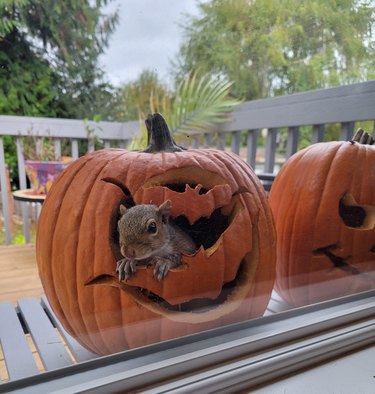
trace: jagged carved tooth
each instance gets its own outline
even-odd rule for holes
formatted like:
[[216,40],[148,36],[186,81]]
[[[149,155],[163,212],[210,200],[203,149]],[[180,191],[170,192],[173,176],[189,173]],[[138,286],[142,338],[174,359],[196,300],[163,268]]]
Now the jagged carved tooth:
[[195,187],[195,189],[197,192],[199,194],[203,186],[201,184],[197,184]]

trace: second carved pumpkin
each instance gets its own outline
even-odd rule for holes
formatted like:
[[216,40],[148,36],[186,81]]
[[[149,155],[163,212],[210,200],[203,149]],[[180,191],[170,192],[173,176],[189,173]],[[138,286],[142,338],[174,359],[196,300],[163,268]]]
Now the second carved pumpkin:
[[354,141],[338,141],[314,144],[292,156],[282,167],[273,184],[269,200],[275,219],[277,234],[277,277],[275,287],[287,302],[295,306],[300,306],[375,288],[375,146],[364,142],[373,142],[372,138],[360,132]]

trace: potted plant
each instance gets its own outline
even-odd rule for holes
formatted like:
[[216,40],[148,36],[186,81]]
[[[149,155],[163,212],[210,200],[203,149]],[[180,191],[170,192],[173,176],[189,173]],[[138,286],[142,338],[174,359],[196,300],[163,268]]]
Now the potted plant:
[[25,161],[25,168],[27,176],[29,180],[32,191],[36,194],[47,194],[55,180],[64,169],[69,165],[73,158],[66,156],[62,156],[60,160],[57,160],[53,141],[51,137],[41,137],[29,135],[23,140],[23,150]]

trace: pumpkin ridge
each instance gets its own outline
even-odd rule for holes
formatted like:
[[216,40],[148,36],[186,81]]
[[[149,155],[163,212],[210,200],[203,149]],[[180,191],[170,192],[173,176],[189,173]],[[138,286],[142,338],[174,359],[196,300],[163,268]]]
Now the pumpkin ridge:
[[[139,158],[140,155],[139,152],[132,151],[130,152],[125,151],[119,158],[120,161],[120,158],[130,153],[135,156],[133,159],[134,160],[129,160],[129,165],[128,163],[129,168],[126,174],[125,178],[125,182],[123,181],[125,184],[126,186],[129,182],[133,182],[129,180],[129,174],[133,173],[133,167]],[[129,191],[131,196],[133,196],[134,193],[130,190]],[[127,189],[129,189],[128,187]]]
[[[301,177],[300,182],[305,182],[305,179],[309,179],[309,177],[313,176],[313,166],[311,166],[309,172],[307,169]],[[290,264],[287,276],[288,286],[290,286],[294,273],[293,271],[294,267]],[[301,192],[295,197],[294,202],[295,200],[298,205],[299,199],[303,200],[307,197],[305,195],[306,191],[301,188]],[[297,215],[294,211],[294,218],[293,223],[291,227],[291,232],[294,232],[297,225]],[[293,246],[291,244],[289,251],[289,256],[286,258],[292,260],[294,256]],[[310,239],[314,240],[315,228],[313,226],[311,237]],[[320,195],[319,194],[318,202],[318,206],[315,210],[319,210]],[[311,149],[309,149],[307,153],[311,156]],[[324,183],[321,188],[323,190],[326,188]],[[306,269],[311,271],[312,267],[309,267]],[[312,200],[310,198],[309,202]],[[304,158],[306,159],[306,155]],[[302,160],[303,162],[303,157]],[[309,288],[308,291],[309,293]]]
[[[325,171],[326,175],[324,179],[324,183],[322,188],[322,192],[319,199],[319,203],[318,207],[316,211],[316,216],[320,216],[322,209],[323,211],[322,203],[325,199],[324,198],[327,193],[327,183],[331,182],[332,172],[335,172],[336,169],[335,164],[335,160],[339,154],[345,155],[347,147],[354,147],[350,144],[342,141],[335,143],[335,149],[330,157],[329,168]],[[318,230],[315,225],[313,229],[313,237]],[[313,269],[313,267],[310,268]]]
[[[82,324],[85,330],[80,329],[81,332],[88,332],[88,336],[84,339],[90,341],[90,347],[97,352],[99,352],[100,347],[104,346],[106,348],[105,342],[102,338],[102,342],[104,342],[97,347],[96,343],[99,338],[92,339],[90,335],[90,330],[88,330],[91,326],[86,320],[86,315],[82,307],[79,295],[80,293],[79,284],[77,280],[75,280],[75,296],[71,297],[76,300],[78,308],[80,312]],[[78,236],[76,240],[76,251],[74,260],[75,262],[75,278],[79,277],[78,274],[78,266],[77,261],[79,261],[78,254],[80,251],[78,247],[80,243],[81,233],[83,231],[81,226],[83,218],[85,214],[85,210],[87,209],[86,203],[80,215],[80,218],[76,221],[79,228]],[[112,161],[107,159],[100,169],[93,168],[92,171],[97,170],[97,174],[95,178],[97,180],[102,172],[103,168]],[[86,200],[88,199],[95,184],[96,183],[92,183],[87,191]],[[75,177],[72,177],[72,183],[77,180]],[[91,162],[86,162],[86,166],[90,164]],[[91,296],[94,297],[94,292],[92,292]],[[92,158],[96,156],[93,152]]]
[[[299,218],[297,214],[302,208],[302,204],[298,203],[300,200],[304,201],[306,192],[304,188],[300,187],[298,193],[294,189],[293,197],[292,201],[290,205],[291,208],[295,207],[295,212],[292,212],[293,221],[291,219],[290,230],[293,235],[296,228],[299,224]],[[304,159],[311,160],[311,151],[310,146],[301,156],[300,161],[296,163],[292,163],[298,168],[298,166],[306,166],[303,162]],[[284,257],[288,260],[293,261],[293,258],[296,253],[296,241],[294,237],[289,247],[288,256]],[[299,181],[302,183],[307,179],[309,179],[314,170],[313,167],[310,162],[310,172],[307,168]],[[294,266],[290,265],[287,274],[287,278],[288,286],[290,286],[294,273]],[[314,227],[311,230],[311,243],[313,243],[314,237]],[[311,191],[309,191],[309,196],[308,197],[311,205]],[[317,210],[319,210],[319,199],[317,203],[318,207]],[[307,267],[308,270],[313,267]],[[324,186],[323,184],[322,190],[324,190]],[[314,211],[314,207],[310,209]],[[294,201],[296,201],[296,208]],[[281,231],[284,233],[284,230]]]
[[[355,149],[355,153],[353,160],[354,158],[353,163],[355,163],[359,162],[360,155],[367,152],[366,145],[359,142],[360,143],[354,143],[354,147],[350,144],[349,148],[351,148]],[[355,190],[354,186],[356,182],[356,177],[353,173],[354,176],[352,176],[349,188],[349,190]],[[349,248],[350,248],[351,251],[355,242],[356,234],[350,240],[351,244]],[[363,201],[362,198],[362,186],[359,191],[359,201]],[[339,236],[341,239],[343,230],[341,227],[340,231]],[[353,140],[355,137],[354,135]],[[363,170],[365,169],[360,169]]]
[[[297,188],[297,183],[302,183],[303,180],[311,176],[309,171],[303,171],[298,179],[290,175],[290,170],[291,162],[289,161],[283,165],[276,177],[270,193],[270,202],[272,211],[277,225],[276,229],[278,241],[277,254],[281,260],[294,261],[290,258],[293,257],[293,248],[282,236],[286,235],[285,227],[290,228],[289,232],[293,233],[293,229],[296,225],[297,217],[295,213],[291,213],[300,199],[304,198],[304,191],[301,187]],[[278,277],[283,277],[276,284],[277,289],[282,289],[286,286],[280,281],[287,282],[286,288],[290,288],[290,282],[292,278],[294,266],[287,265],[288,273],[281,273],[280,270],[285,269],[285,265],[276,264],[276,269]],[[304,162],[309,160],[311,153],[311,146],[296,153],[293,157],[293,175],[301,166],[305,166]],[[280,245],[284,244],[288,246],[288,250],[283,253],[280,257]],[[287,201],[283,196],[284,193],[291,193],[291,202]],[[284,185],[281,191],[279,185]],[[292,221],[285,219],[293,217]],[[287,209],[283,208],[287,202]],[[280,217],[282,211],[284,217]],[[279,225],[282,225],[281,230]]]
[[[233,167],[239,166],[243,171],[246,175],[245,179],[236,180],[239,190],[244,187],[244,183],[246,182],[248,178],[251,180],[252,186],[256,189],[256,193],[251,193],[256,195],[258,200],[261,201],[262,206],[264,207],[264,203],[266,200],[266,196],[264,188],[260,182],[257,176],[251,167],[242,159],[239,156],[229,152],[225,152],[225,156]],[[267,207],[269,202],[266,202]]]
[[226,178],[227,177],[232,181],[226,181],[231,185],[236,185],[236,189],[238,187],[238,183],[232,172],[233,171],[230,171],[227,165],[227,158],[228,158],[225,151],[215,152],[217,151],[212,150],[212,155],[215,159],[216,163],[218,162],[220,165],[219,170],[222,174],[223,170],[224,169],[227,174]]
[[[43,266],[43,272],[47,269],[51,276],[52,276],[51,287],[45,283],[43,276],[41,276],[43,286],[49,289],[48,294],[51,290],[54,299],[50,298],[50,302],[53,307],[62,311],[60,304],[55,301],[57,298],[56,283],[54,279],[55,275],[53,275],[53,267],[48,264],[45,264],[44,259],[40,255],[40,243],[38,242],[42,225],[41,223],[44,217],[42,208],[41,216],[39,219],[39,224],[37,232],[36,253],[39,270],[41,270],[41,266]],[[65,191],[69,189],[70,185],[74,178],[71,178],[68,184],[65,179],[71,171],[75,174],[82,170],[82,169],[91,158],[87,158],[83,163],[72,163],[68,171],[64,171],[61,177],[61,181],[59,183]],[[51,202],[55,193],[63,196],[59,202],[59,208],[63,204],[65,193],[62,194],[57,192],[57,186],[53,185],[44,203],[44,207],[48,207],[50,203],[56,206],[56,201],[49,203],[49,199]],[[54,239],[56,226],[52,226],[49,235],[49,239],[51,240],[50,253],[46,260],[50,261],[53,255],[54,245]],[[74,332],[70,322],[65,318],[65,323],[68,331]],[[60,213],[60,209],[57,209],[57,218],[53,221],[57,221]]]
[[[121,160],[124,155],[126,155],[126,152],[123,152],[114,158],[111,158],[104,163],[100,169],[96,178],[91,185],[87,195],[87,200],[90,200],[90,195],[92,194],[93,190],[97,184],[97,182],[101,180],[103,172],[116,160]],[[105,336],[104,338],[101,323],[99,317],[96,313],[93,313],[93,320],[95,320],[96,327],[96,331],[100,336],[102,343],[100,346],[101,349],[106,349],[106,353],[111,352],[106,343]],[[89,208],[86,203],[82,213],[81,222],[79,226],[80,230],[78,236],[77,244],[80,244],[81,235],[83,227],[81,224],[86,212]],[[93,306],[97,305],[95,298],[100,297],[94,287],[91,291],[92,292],[91,296],[93,300]],[[92,324],[87,325],[87,323],[83,317],[83,321],[86,327],[86,331],[90,333],[89,327],[92,329]],[[82,309],[79,296],[77,298],[79,307],[81,311],[81,315],[84,317],[87,314],[82,313]],[[96,253],[94,251],[94,270],[95,272],[95,267],[98,263],[95,257]],[[94,215],[94,223],[93,228],[96,228],[97,224],[96,215]],[[90,341],[94,343],[98,340],[97,335],[93,341],[90,337]],[[77,288],[77,294],[80,294],[78,287]],[[77,270],[76,272],[76,277],[79,277]],[[78,255],[76,255],[76,261],[78,261]],[[78,269],[78,264],[76,264],[76,270]],[[77,286],[80,285],[76,281]],[[127,341],[123,335],[124,340]],[[77,252],[78,254],[78,247]]]
[[[339,153],[342,147],[344,147],[345,142],[333,142],[335,143],[328,146],[326,145],[319,145],[322,147],[326,147],[326,146],[332,150],[329,154],[329,163],[328,168],[324,169],[325,176],[324,178],[324,182],[321,189],[319,193],[318,201],[318,205],[316,209],[316,216],[318,217],[322,209],[322,203],[324,200],[325,193],[327,193],[327,184],[330,180],[331,175],[334,170],[334,165],[335,159]],[[315,223],[313,227],[311,236],[313,240],[315,240],[315,234],[319,231]],[[315,268],[312,264],[307,267],[308,275],[312,274],[315,270]],[[305,299],[310,299],[311,295],[311,290],[309,286],[307,286],[307,298]],[[314,152],[313,144],[310,151]],[[311,168],[310,172],[314,172],[313,168]],[[294,226],[292,232],[296,231]],[[289,275],[293,275],[292,271]],[[291,255],[290,258],[294,258]],[[313,248],[314,246],[314,241],[313,242]],[[327,160],[325,158],[324,162]]]

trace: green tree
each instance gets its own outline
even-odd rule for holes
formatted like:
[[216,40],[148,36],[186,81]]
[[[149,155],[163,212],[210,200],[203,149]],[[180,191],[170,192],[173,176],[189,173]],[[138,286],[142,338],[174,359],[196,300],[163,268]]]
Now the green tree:
[[198,68],[212,75],[224,76],[234,82],[232,92],[235,96],[248,99],[259,98],[365,80],[374,75],[374,66],[375,46],[374,35],[375,1],[369,0],[212,0],[199,4],[200,15],[196,17],[189,17],[183,26],[184,36],[176,66],[180,75],[189,70]]
[[[62,2],[51,0],[3,0],[0,5],[1,18],[0,27],[0,44],[1,50],[0,69],[0,108],[3,114],[82,117],[91,115],[94,100],[102,92],[107,100],[110,88],[103,80],[103,73],[98,66],[98,56],[102,53],[117,22],[117,12],[113,15],[103,15],[102,8],[111,0],[98,0],[94,2],[87,0],[69,0]],[[102,99],[96,109],[106,100]]]
[[[102,53],[117,22],[117,13],[110,15],[103,14],[102,9],[112,0],[68,0],[64,1],[44,0],[0,0],[0,114],[52,117],[91,118],[100,113],[103,118],[111,118],[113,100],[117,97],[114,90],[105,80],[103,72],[98,66],[98,56]],[[16,180],[17,176],[15,144],[11,137],[6,137],[4,141],[7,163],[11,171],[12,180]]]
[[39,116],[53,117],[64,111],[62,102],[58,102],[59,93],[58,88],[60,81],[58,76],[52,69],[46,60],[34,53],[23,35],[17,34],[16,30],[12,30],[0,43],[0,114]]

